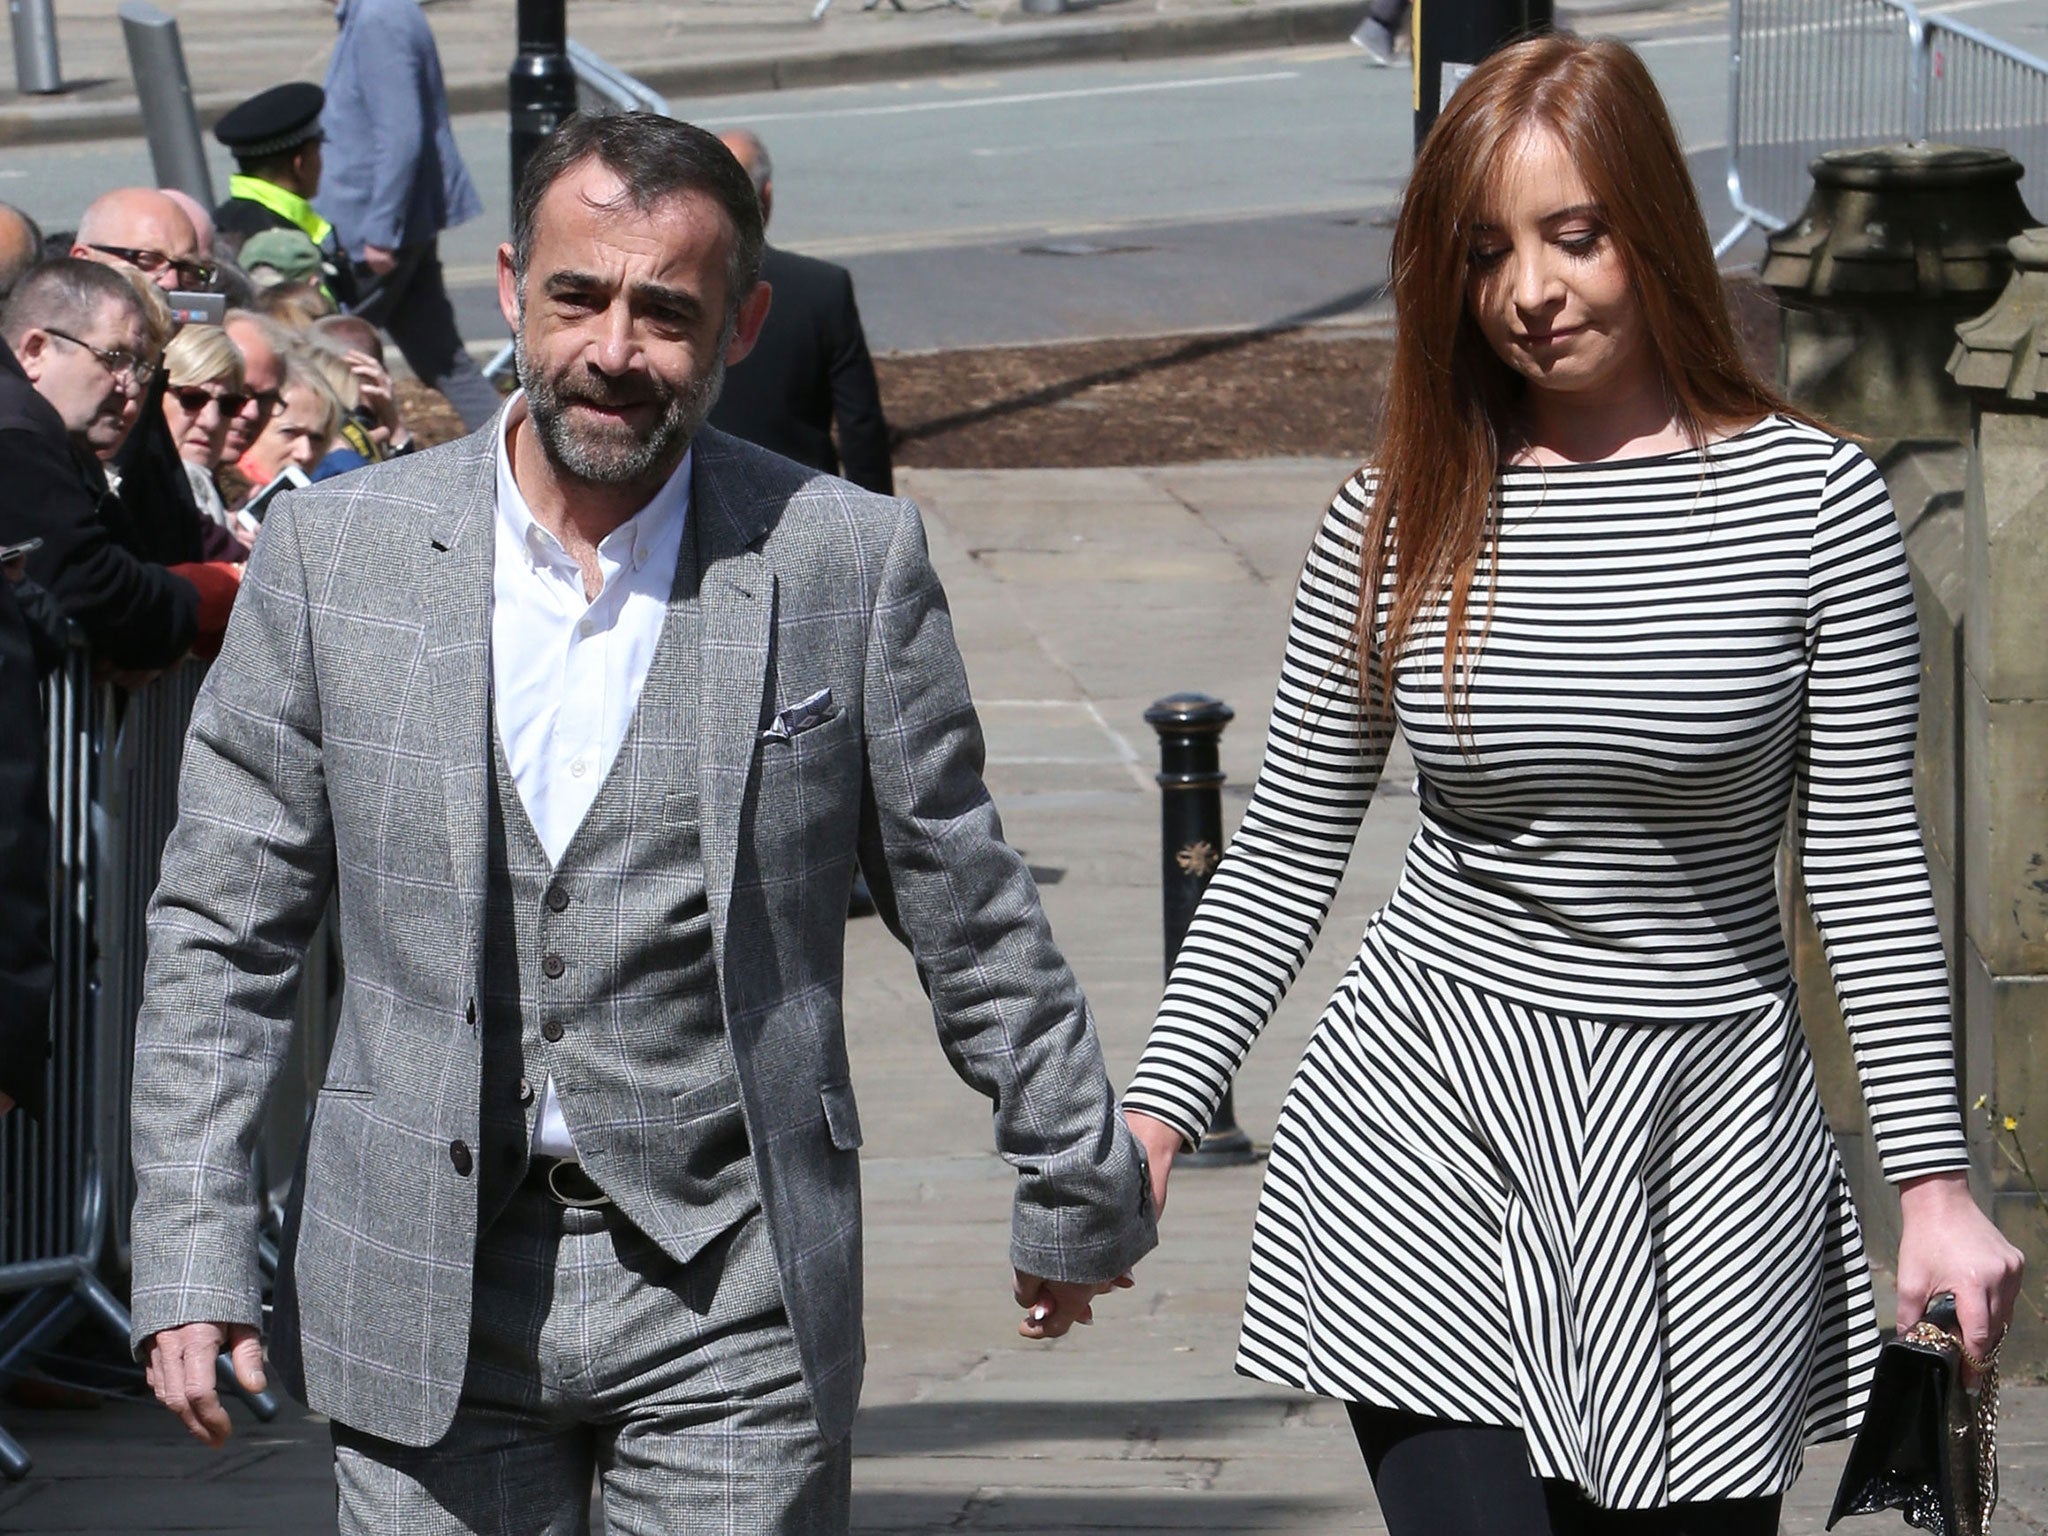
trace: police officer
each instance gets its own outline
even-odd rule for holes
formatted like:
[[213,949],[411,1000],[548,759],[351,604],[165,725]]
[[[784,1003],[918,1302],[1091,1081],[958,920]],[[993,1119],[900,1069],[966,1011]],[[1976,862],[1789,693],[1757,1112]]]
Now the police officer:
[[320,250],[328,293],[344,309],[356,298],[350,264],[341,257],[334,227],[314,209],[311,200],[318,190],[322,171],[322,134],[320,120],[326,97],[321,87],[301,81],[272,87],[237,105],[216,122],[214,135],[234,156],[239,170],[230,180],[230,195],[214,213],[218,230],[241,239],[269,229],[297,229]]

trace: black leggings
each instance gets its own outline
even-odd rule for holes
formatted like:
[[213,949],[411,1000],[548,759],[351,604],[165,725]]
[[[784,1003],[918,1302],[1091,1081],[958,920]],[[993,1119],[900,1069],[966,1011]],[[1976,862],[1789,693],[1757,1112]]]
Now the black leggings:
[[1352,1403],[1348,1409],[1390,1536],[1776,1536],[1780,1497],[1684,1503],[1646,1511],[1610,1511],[1593,1506],[1570,1484],[1536,1478],[1528,1468],[1526,1442],[1519,1430],[1459,1423]]

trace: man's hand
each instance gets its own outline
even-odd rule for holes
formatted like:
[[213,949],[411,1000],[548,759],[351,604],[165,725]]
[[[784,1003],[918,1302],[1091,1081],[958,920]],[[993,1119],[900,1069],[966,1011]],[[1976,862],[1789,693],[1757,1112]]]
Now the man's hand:
[[1180,1133],[1156,1118],[1137,1110],[1127,1109],[1123,1112],[1128,1128],[1146,1153],[1151,1178],[1154,1218],[1164,1215],[1170,1171],[1184,1144]]
[[259,1392],[266,1388],[258,1330],[248,1325],[199,1322],[159,1332],[151,1338],[145,1378],[159,1401],[177,1415],[196,1439],[218,1449],[229,1439],[233,1428],[216,1390],[216,1359],[223,1349],[230,1350],[235,1378],[244,1391]]
[[1018,1305],[1026,1310],[1026,1317],[1019,1324],[1019,1335],[1029,1339],[1039,1340],[1062,1337],[1077,1323],[1084,1325],[1092,1324],[1092,1300],[1113,1290],[1133,1287],[1133,1277],[1127,1272],[1110,1282],[1078,1283],[1052,1281],[1017,1270],[1015,1276],[1014,1296]]
[[387,275],[394,270],[397,264],[397,253],[392,249],[366,243],[363,249],[363,263],[374,274],[380,276]]
[[5,1091],[0,1091],[0,1116],[3,1116],[14,1108],[15,1102]]

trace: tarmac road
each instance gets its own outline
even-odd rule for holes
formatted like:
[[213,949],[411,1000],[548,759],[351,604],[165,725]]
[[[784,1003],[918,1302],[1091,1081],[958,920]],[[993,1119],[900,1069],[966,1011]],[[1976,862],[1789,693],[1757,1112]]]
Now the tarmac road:
[[[1078,64],[676,101],[675,110],[715,128],[745,124],[764,134],[776,159],[778,242],[843,261],[853,269],[875,349],[906,350],[1246,326],[1297,316],[1352,313],[1371,304],[1384,273],[1387,215],[1410,163],[1410,80],[1406,71],[1369,68],[1354,48],[1338,46],[1132,63]],[[1718,234],[1733,222],[1725,187],[1727,47],[1723,6],[1701,4],[1581,19],[1582,32],[1612,31],[1641,46],[1692,157],[1710,227]],[[505,119],[496,113],[458,118],[458,138],[487,203],[485,215],[442,239],[464,333],[475,343],[503,338],[491,261],[507,219]],[[138,140],[13,148],[0,165],[0,193],[55,228],[75,219],[79,189],[149,179],[147,152]],[[1964,0],[1941,8],[2037,50],[2048,46],[2039,0]],[[225,187],[229,164],[217,151],[216,184]]]

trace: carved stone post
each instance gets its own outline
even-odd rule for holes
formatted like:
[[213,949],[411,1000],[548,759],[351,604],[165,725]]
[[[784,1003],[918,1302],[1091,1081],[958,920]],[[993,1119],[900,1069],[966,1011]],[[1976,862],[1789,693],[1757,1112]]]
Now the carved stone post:
[[[2017,192],[2023,167],[2003,151],[1924,144],[1829,152],[1813,162],[1814,192],[1798,223],[1772,239],[1761,276],[1784,305],[1779,381],[1793,400],[1865,442],[1888,482],[1907,540],[1923,637],[1922,726],[1915,779],[1939,912],[1950,955],[1952,992],[1961,1010],[1961,909],[1966,870],[1962,626],[1969,593],[1962,509],[1971,413],[1970,397],[1946,369],[1958,324],[1985,311],[2014,269],[2008,241],[2034,223]],[[1821,947],[1788,858],[1786,904],[1804,1016],[1822,1090],[1873,1244],[1880,1254],[1896,1241],[1897,1206],[1868,1138],[1860,1091]]]
[[[1950,372],[1972,401],[1971,450],[1964,516],[1968,597],[1963,632],[1963,849],[1967,870],[1960,949],[1965,1045],[1965,1097],[1978,1167],[1989,1185],[2000,1224],[2038,1263],[2048,1244],[2039,1194],[2020,1164],[2048,1174],[2048,227],[2012,239],[2015,275],[1988,313],[1959,327]],[[2048,1355],[2048,1332],[2038,1311],[2022,1303],[2015,1320],[2015,1344],[2024,1362],[2038,1367]],[[1995,1105],[1997,1119],[1974,1107],[1982,1096]]]

